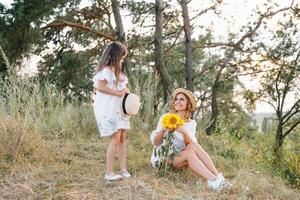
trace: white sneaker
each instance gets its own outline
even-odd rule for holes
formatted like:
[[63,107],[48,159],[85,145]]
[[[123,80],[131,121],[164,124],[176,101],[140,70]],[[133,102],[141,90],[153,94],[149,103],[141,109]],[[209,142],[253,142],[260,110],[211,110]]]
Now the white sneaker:
[[225,179],[222,174],[223,173],[218,173],[217,178],[217,179],[213,181],[209,180],[207,182],[208,189],[209,188],[213,190],[218,192],[222,190],[231,186],[233,184],[231,184],[225,180]]
[[131,174],[126,170],[121,170],[121,175],[125,178],[130,178],[131,176]]
[[222,181],[220,187],[221,190],[229,187],[233,185],[227,181],[223,176],[222,173],[218,173],[217,178],[219,176]]
[[117,174],[105,174],[104,179],[108,181],[112,181],[117,180],[122,178],[122,176]]
[[217,191],[222,181],[222,179],[221,178],[217,176],[216,180],[207,180],[207,186],[209,189],[216,190]]

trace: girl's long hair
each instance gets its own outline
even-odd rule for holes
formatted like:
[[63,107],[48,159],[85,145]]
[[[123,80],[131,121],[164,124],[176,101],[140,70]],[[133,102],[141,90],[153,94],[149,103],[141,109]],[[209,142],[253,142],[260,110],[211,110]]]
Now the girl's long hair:
[[186,112],[185,120],[189,120],[191,117],[192,104],[191,104],[190,100],[187,95],[186,95],[183,93],[179,93],[172,99],[171,106],[171,111],[172,113],[176,113],[177,111],[175,109],[175,105],[174,107],[176,97],[180,94],[182,94],[186,97],[187,101],[187,105]]
[[127,54],[127,49],[125,45],[120,42],[116,41],[115,41],[111,43],[104,49],[104,50],[100,59],[100,62],[97,68],[96,69],[96,73],[97,73],[102,70],[107,66],[113,67],[117,82],[118,83],[120,76],[119,78],[121,71],[121,64],[120,62],[121,58]]

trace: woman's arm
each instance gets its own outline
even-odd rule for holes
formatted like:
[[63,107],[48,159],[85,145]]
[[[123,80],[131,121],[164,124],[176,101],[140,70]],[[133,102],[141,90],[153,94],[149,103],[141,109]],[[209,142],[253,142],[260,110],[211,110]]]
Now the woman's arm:
[[188,145],[191,141],[191,139],[188,133],[184,127],[182,126],[180,126],[175,130],[183,134],[183,137],[185,145]]
[[119,96],[120,97],[124,95],[126,93],[130,91],[126,88],[122,90],[119,91],[115,90],[112,89],[106,86],[107,82],[106,80],[99,80],[98,84],[97,91],[107,94],[115,96]]
[[161,144],[163,140],[164,135],[166,131],[167,130],[163,129],[159,131],[155,136],[153,142],[154,145],[157,146]]

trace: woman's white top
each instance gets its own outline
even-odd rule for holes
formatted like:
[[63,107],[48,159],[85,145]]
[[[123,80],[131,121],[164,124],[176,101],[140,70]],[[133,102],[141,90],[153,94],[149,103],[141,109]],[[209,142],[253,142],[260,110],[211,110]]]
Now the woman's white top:
[[[121,113],[121,97],[107,94],[100,92],[96,89],[96,93],[93,98],[94,102],[93,104],[95,116],[100,135],[101,137],[113,135],[111,134],[115,133],[119,129],[129,129],[130,127],[129,117],[124,117]],[[116,84],[116,77],[113,71],[109,68],[105,68],[98,72],[92,79],[94,88],[97,88],[100,80],[106,80],[107,82],[106,86],[114,90],[120,90],[125,89],[128,82],[127,77],[123,74],[121,74],[118,84]]]
[[[183,126],[186,131],[193,142],[197,142],[196,133],[196,127],[197,125],[195,120],[191,120],[187,122],[185,122],[185,124]],[[184,138],[182,133],[177,131],[174,131],[173,135],[174,133],[173,145],[177,151],[182,151],[185,147]],[[156,128],[151,134],[150,138],[153,145],[155,146],[154,143],[154,139],[157,134],[163,129],[162,121],[165,115],[165,114],[160,117],[158,124]],[[159,159],[157,155],[156,157],[154,154],[154,148],[153,150],[151,160],[152,166],[155,167],[155,164],[158,159]],[[163,139],[163,141],[160,145],[156,146],[159,148],[166,143],[165,142]],[[167,132],[164,134],[168,134]]]

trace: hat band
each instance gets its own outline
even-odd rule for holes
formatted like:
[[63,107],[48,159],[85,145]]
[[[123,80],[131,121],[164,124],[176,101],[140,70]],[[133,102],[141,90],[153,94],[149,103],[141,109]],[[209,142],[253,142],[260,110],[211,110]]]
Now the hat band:
[[126,112],[125,103],[127,98],[129,94],[130,93],[126,93],[124,96],[122,103],[122,109],[125,114],[128,115],[127,110]]

